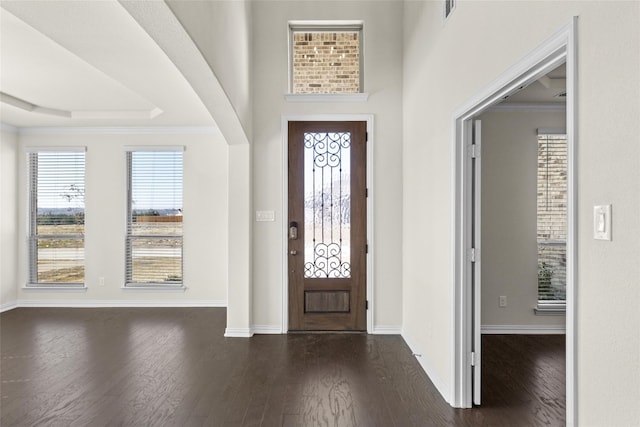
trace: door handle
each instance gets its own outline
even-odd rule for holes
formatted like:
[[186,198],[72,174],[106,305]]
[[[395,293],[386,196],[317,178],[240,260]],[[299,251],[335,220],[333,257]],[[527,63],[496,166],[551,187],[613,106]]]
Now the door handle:
[[294,255],[293,256],[297,255],[297,250],[291,250],[290,253],[290,255]]
[[289,225],[289,239],[292,240],[297,240],[298,238],[298,223],[294,221],[291,221]]

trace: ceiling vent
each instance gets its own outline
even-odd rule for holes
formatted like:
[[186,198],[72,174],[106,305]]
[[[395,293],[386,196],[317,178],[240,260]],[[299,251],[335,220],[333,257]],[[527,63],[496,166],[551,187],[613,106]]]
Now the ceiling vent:
[[444,0],[444,19],[446,20],[451,14],[455,8],[456,4],[455,5],[455,0]]

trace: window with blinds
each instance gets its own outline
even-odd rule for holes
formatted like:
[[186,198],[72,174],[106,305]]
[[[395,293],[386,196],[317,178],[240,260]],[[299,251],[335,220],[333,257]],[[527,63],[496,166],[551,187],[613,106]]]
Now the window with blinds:
[[127,201],[126,266],[126,286],[181,286],[183,279],[182,255],[183,243],[183,148],[148,151],[136,150],[126,151],[126,157],[128,182]]
[[566,134],[538,134],[537,200],[537,231],[538,253],[538,295],[539,305],[565,304],[566,298],[566,251],[567,229],[567,145]]
[[84,286],[85,274],[84,268],[85,176],[85,148],[77,149],[36,150],[28,152],[29,172],[29,261],[28,286]]

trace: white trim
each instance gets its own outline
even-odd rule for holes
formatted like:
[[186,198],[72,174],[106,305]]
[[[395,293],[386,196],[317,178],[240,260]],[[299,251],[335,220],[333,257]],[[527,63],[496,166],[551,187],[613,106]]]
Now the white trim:
[[181,145],[137,145],[135,146],[124,146],[122,151],[129,152],[135,152],[139,151],[148,152],[171,152],[182,151],[182,152],[186,151],[186,147]]
[[481,328],[481,334],[529,334],[534,335],[557,334],[566,334],[566,329],[564,325],[483,325]]
[[[471,257],[474,281],[472,292],[473,292],[473,306],[474,324],[481,325],[482,300],[482,264],[481,260],[482,244],[482,159],[482,124],[481,120],[474,119],[468,121],[473,130],[473,135],[471,142],[476,146],[470,149],[475,164],[473,181],[475,206],[472,221],[474,232],[474,244],[471,251]],[[481,405],[481,390],[482,378],[481,374],[482,366],[481,360],[482,354],[482,341],[480,328],[474,328],[471,355],[476,358],[473,363],[473,403],[477,405]]]
[[537,306],[533,308],[535,315],[541,315],[564,316],[566,313],[566,301],[538,301]]
[[298,32],[320,32],[361,31],[364,25],[364,21],[360,20],[292,20],[288,22],[289,29]]
[[65,152],[63,153],[72,152],[87,152],[87,146],[25,146],[23,150],[26,153],[52,152]]
[[253,331],[249,328],[226,328],[225,330],[224,337],[243,338],[249,338],[253,336]]
[[89,119],[153,119],[164,112],[156,107],[150,110],[64,110],[57,108],[42,106],[23,99],[18,98],[0,91],[0,102],[7,104],[22,110],[28,113],[34,113],[58,117]]
[[452,291],[452,307],[451,311],[453,330],[451,342],[452,369],[451,374],[451,404],[456,407],[471,407],[471,369],[467,362],[467,357],[470,351],[470,338],[473,331],[471,320],[469,274],[466,267],[466,248],[469,241],[468,223],[468,177],[469,173],[464,148],[467,138],[465,123],[530,82],[534,81],[563,63],[567,63],[567,95],[566,102],[568,153],[568,195],[567,212],[568,222],[567,257],[566,376],[566,402],[567,426],[578,425],[575,399],[577,390],[575,353],[576,341],[575,327],[576,299],[575,295],[577,279],[576,271],[577,181],[576,173],[577,103],[577,69],[576,54],[577,16],[572,20],[485,88],[472,97],[466,104],[454,113],[452,123],[452,180],[454,184],[451,202],[454,219],[451,230],[452,240],[452,253],[451,276],[453,280]]
[[79,293],[85,293],[88,288],[84,284],[76,286],[72,285],[61,285],[53,284],[49,285],[33,284],[29,284],[22,287],[21,289],[25,291],[34,292],[39,292],[70,293],[78,292]]
[[132,308],[139,307],[165,307],[169,308],[204,307],[226,307],[226,301],[222,300],[184,300],[180,301],[172,300],[38,300],[24,299],[17,302],[17,307],[47,307],[84,308],[115,307],[128,307]]
[[4,303],[0,305],[0,313],[14,309],[18,307],[18,306],[17,302],[11,302],[7,303]]
[[283,332],[281,326],[277,325],[252,325],[251,330],[252,334],[282,334]]
[[449,404],[453,403],[447,399],[451,394],[448,389],[447,383],[440,378],[436,373],[437,372],[427,360],[427,354],[422,352],[415,344],[415,341],[408,336],[406,332],[402,331],[401,336],[411,351],[422,368],[438,391]]
[[369,95],[368,93],[350,93],[348,94],[286,94],[284,97],[287,102],[302,102],[313,103],[328,102],[335,103],[358,102],[367,102]]
[[378,325],[373,327],[372,334],[381,335],[401,335],[402,333],[402,327],[398,325],[399,326],[387,325]]
[[183,285],[137,285],[133,284],[123,286],[119,289],[126,292],[139,292],[143,293],[150,292],[167,292],[184,293],[188,288]]
[[286,222],[288,215],[288,176],[287,172],[288,158],[288,122],[293,121],[365,121],[368,136],[367,151],[366,185],[368,189],[367,208],[367,239],[369,251],[367,255],[367,274],[366,295],[369,305],[367,312],[367,333],[373,333],[373,323],[375,306],[374,283],[374,262],[375,258],[374,225],[374,177],[373,173],[375,137],[374,132],[374,114],[314,114],[310,115],[288,114],[283,114],[281,123],[282,143],[282,214],[280,219],[281,235],[281,253],[283,257],[282,270],[282,333],[288,333],[288,251],[287,226]]
[[8,124],[7,124],[0,122],[0,131],[5,132],[12,133],[16,133],[16,135],[19,131],[19,128],[15,126]]
[[567,93],[566,100],[567,110],[566,114],[568,161],[567,175],[568,181],[567,216],[568,220],[567,229],[566,299],[566,320],[565,324],[567,332],[566,341],[566,416],[567,426],[579,426],[577,399],[578,379],[576,356],[577,340],[577,321],[576,316],[578,299],[576,295],[578,279],[577,260],[578,240],[578,202],[577,198],[578,190],[577,168],[578,114],[578,64],[577,60],[578,44],[578,17],[574,16],[566,29],[567,45]]
[[566,103],[539,102],[511,103],[503,102],[503,103],[489,107],[486,111],[491,112],[562,112],[566,111]]
[[[360,20],[308,20],[304,21],[300,20],[293,20],[288,22],[287,46],[288,66],[288,87],[289,95],[294,95],[293,92],[293,32],[355,32],[359,33],[359,90],[364,91],[364,81],[365,41],[364,21]],[[311,94],[312,95],[321,95],[316,101],[303,101],[306,102],[336,102],[335,98],[325,101],[321,101],[323,94]],[[364,101],[368,99],[368,94],[360,93],[365,95]],[[346,94],[330,94],[333,95],[343,96]],[[284,96],[288,101],[292,100]]]
[[117,134],[134,135],[141,134],[145,135],[170,134],[215,134],[220,132],[217,127],[207,126],[198,127],[194,126],[191,127],[20,127],[16,128],[19,134],[47,134],[66,135],[73,134],[110,135]]

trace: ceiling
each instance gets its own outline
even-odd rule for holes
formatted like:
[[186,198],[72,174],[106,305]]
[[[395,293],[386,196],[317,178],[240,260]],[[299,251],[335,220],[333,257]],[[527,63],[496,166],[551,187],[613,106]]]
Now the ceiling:
[[538,80],[530,84],[524,88],[511,95],[503,101],[502,105],[515,104],[562,104],[566,102],[566,98],[558,95],[566,92],[566,64],[562,64]]
[[116,0],[96,1],[9,1],[3,0],[0,4],[0,122],[18,127],[64,126],[99,127],[103,126],[134,127],[215,126],[214,120],[190,85],[163,51]]
[[[61,126],[66,127],[168,127],[215,126],[215,122],[194,90],[165,53],[117,0],[89,1],[36,1],[2,0],[0,4],[0,122],[17,127]],[[562,65],[545,76],[505,99],[501,105],[548,104],[562,104],[566,99],[557,95],[566,89],[566,67]]]

